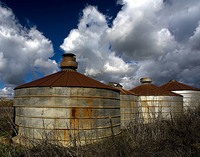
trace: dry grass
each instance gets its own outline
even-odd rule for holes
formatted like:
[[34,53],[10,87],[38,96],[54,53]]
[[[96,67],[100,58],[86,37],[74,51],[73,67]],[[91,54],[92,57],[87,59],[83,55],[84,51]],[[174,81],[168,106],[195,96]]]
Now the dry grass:
[[14,157],[19,156],[23,157],[27,156],[48,157],[61,157],[73,157],[77,156],[86,157],[100,157],[104,156],[115,157],[153,157],[175,157],[200,156],[200,107],[193,110],[189,110],[181,116],[176,117],[172,120],[156,120],[150,124],[143,124],[136,121],[131,123],[127,127],[120,136],[109,138],[100,142],[92,144],[76,147],[64,147],[57,144],[52,144],[46,139],[37,145],[30,148],[23,148],[14,146],[4,145],[0,145],[0,156],[12,156]]
[[14,100],[12,99],[0,98],[0,106],[7,107],[13,107]]
[[11,134],[13,130],[12,126],[13,126],[14,111],[13,104],[13,99],[9,99],[1,98],[0,101],[0,136],[10,133]]
[[134,156],[139,157],[144,156],[151,157],[149,156],[156,157],[165,157],[170,156],[168,157],[191,156],[200,156],[200,108],[194,110],[189,110],[184,114],[171,120],[158,120],[150,124],[144,124],[135,122],[130,124],[123,132],[121,136],[117,137],[113,140],[109,140],[99,143],[92,145],[88,145],[82,148],[82,154],[89,157],[96,156],[96,157],[105,156],[115,157],[118,156],[120,157],[125,156]]

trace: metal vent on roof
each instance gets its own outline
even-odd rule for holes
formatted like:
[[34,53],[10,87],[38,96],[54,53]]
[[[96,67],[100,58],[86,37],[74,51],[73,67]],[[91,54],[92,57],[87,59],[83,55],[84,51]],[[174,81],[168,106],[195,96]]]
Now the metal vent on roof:
[[141,78],[140,81],[142,84],[147,83],[151,83],[152,82],[152,78]]
[[74,57],[75,55],[71,53],[67,53],[62,55],[63,57],[61,62],[60,63],[60,68],[63,70],[61,71],[66,70],[72,70],[76,71],[76,70],[78,67],[78,63],[76,62],[76,58]]
[[109,84],[109,86],[122,89],[123,86],[121,84],[113,82],[109,82],[108,86]]
[[122,89],[123,86],[121,84],[113,82],[109,82],[109,84],[108,85],[112,87],[116,88],[120,90],[120,94],[132,95],[136,95],[136,94],[130,91],[128,91],[124,89]]

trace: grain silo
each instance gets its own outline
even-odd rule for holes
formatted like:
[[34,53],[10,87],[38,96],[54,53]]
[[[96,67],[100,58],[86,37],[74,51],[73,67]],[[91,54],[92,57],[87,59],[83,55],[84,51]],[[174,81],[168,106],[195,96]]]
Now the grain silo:
[[183,104],[184,110],[187,110],[189,108],[193,109],[198,106],[200,106],[200,89],[183,84],[175,80],[170,80],[169,82],[161,86],[160,87],[166,90],[168,90],[181,95],[183,96]]
[[63,55],[63,58],[60,64],[62,70],[58,72],[15,88],[14,95],[15,119],[15,123],[18,128],[18,135],[12,139],[18,143],[25,144],[31,140],[33,143],[38,142],[47,137],[49,141],[59,141],[62,145],[75,144],[83,144],[86,142],[96,141],[103,138],[108,137],[112,135],[116,135],[120,133],[120,92],[118,89],[111,87],[79,73],[76,70],[78,66],[76,61],[75,54],[68,53]]
[[154,118],[160,117],[165,118],[170,118],[177,115],[181,114],[183,111],[183,97],[180,95],[163,89],[152,84],[151,85],[152,79],[150,78],[141,78],[141,80],[140,80],[142,84],[130,90],[130,91],[135,93],[139,95],[139,103],[138,101],[139,109],[139,119],[144,120],[145,123],[151,122]]
[[122,89],[123,86],[118,83],[110,82],[108,85],[119,89],[121,91],[120,94],[120,105],[121,121],[121,128],[123,129],[132,121],[137,120],[138,116],[138,95],[137,95],[132,92],[128,91],[124,89]]

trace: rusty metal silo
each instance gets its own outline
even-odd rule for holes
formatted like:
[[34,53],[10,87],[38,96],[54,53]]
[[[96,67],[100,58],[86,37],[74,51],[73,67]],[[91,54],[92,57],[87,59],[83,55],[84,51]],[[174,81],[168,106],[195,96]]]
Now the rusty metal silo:
[[163,89],[152,84],[151,85],[152,79],[150,78],[141,78],[141,80],[140,80],[142,84],[130,90],[130,91],[135,93],[139,95],[139,104],[138,102],[139,108],[139,119],[140,119],[146,123],[151,122],[151,120],[153,120],[158,117],[167,118],[171,118],[172,115],[172,117],[183,113],[183,97],[180,95]]
[[[74,54],[68,53],[63,55],[62,63],[60,63],[61,71],[23,85],[16,87],[14,94],[14,106],[16,111],[15,118],[15,125],[19,128],[18,135],[12,139],[18,143],[26,144],[30,140],[34,142],[38,142],[47,137],[49,141],[59,141],[62,145],[75,144],[81,145],[87,142],[96,141],[103,138],[111,136],[112,134],[116,135],[120,133],[120,90],[106,85],[86,76],[81,74],[76,71],[78,65]],[[110,126],[110,119],[112,120],[112,127]]]
[[175,80],[170,80],[169,82],[161,86],[160,87],[166,90],[168,90],[181,95],[183,96],[183,104],[184,110],[187,110],[189,108],[194,109],[196,107],[200,106],[200,89],[186,85]]
[[121,121],[121,128],[123,129],[131,122],[137,120],[138,116],[138,99],[139,97],[135,93],[128,91],[124,89],[122,89],[123,86],[118,83],[110,82],[108,85],[112,87],[114,87],[120,90],[120,105]]

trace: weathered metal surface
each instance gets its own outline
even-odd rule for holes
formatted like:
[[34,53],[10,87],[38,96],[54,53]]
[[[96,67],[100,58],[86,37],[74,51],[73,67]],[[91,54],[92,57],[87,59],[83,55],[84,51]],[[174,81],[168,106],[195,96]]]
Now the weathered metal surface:
[[184,110],[187,110],[189,108],[194,109],[196,107],[200,106],[200,89],[193,87],[180,83],[175,80],[172,80],[167,83],[161,86],[160,87],[173,92],[179,94],[183,96],[183,102]]
[[[102,89],[90,88],[68,87],[51,87],[53,88],[45,87],[33,87],[31,88],[26,88],[16,89],[15,92],[14,105],[16,110],[15,121],[16,124],[19,128],[19,133],[18,137],[25,137],[31,139],[35,141],[43,139],[47,137],[51,142],[56,140],[64,145],[67,144],[83,144],[86,142],[96,141],[97,140],[106,137],[111,136],[111,127],[109,122],[109,118],[111,118],[115,135],[120,133],[120,99],[119,92],[114,90]],[[24,140],[22,141],[14,139],[18,142],[25,142],[25,138],[20,138]]]
[[183,96],[183,102],[184,110],[187,110],[188,108],[195,109],[195,108],[200,106],[200,91],[188,90],[184,90],[180,91],[171,91],[174,92]]
[[120,94],[120,105],[121,121],[121,128],[123,129],[132,121],[137,120],[138,116],[138,95],[137,95],[132,92],[128,91],[124,89],[122,89],[123,86],[118,83],[112,82],[111,81],[108,85],[118,89],[121,91]]
[[146,123],[150,122],[152,120],[157,117],[170,118],[183,113],[183,97],[180,95],[166,90],[156,86],[150,83],[144,82],[142,81],[143,84],[140,85],[130,90],[130,91],[135,93],[139,95],[139,99],[138,104],[139,108],[138,109],[139,115],[139,119],[144,121]]
[[120,105],[121,121],[121,128],[123,129],[125,127],[131,122],[135,120],[137,120],[138,116],[138,96],[133,94],[120,94]]
[[138,107],[139,116],[139,120],[144,121],[144,123],[148,123],[157,118],[161,117],[165,119],[166,118],[171,118],[179,115],[183,113],[183,97],[179,96],[139,96],[139,100],[138,104],[139,108]]

